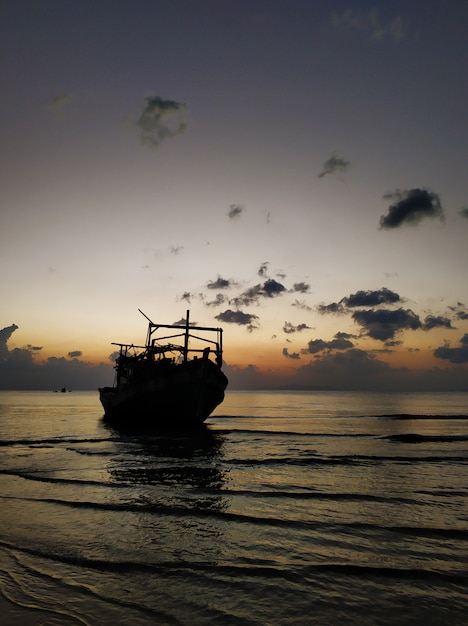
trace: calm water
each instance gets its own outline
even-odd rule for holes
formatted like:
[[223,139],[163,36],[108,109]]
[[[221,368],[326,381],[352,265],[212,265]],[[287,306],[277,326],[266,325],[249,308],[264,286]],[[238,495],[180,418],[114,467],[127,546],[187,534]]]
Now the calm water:
[[103,425],[97,392],[0,392],[0,623],[4,625],[115,625],[276,625],[351,624],[384,626],[388,624],[467,625],[468,619],[468,394],[403,394],[231,392],[199,434],[139,436],[116,432]]

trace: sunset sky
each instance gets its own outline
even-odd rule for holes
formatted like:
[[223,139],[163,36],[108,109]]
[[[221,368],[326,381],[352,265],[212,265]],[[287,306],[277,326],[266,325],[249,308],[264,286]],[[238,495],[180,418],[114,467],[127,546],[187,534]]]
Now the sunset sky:
[[182,319],[189,308],[192,322],[224,328],[226,371],[233,387],[291,387],[408,390],[468,390],[468,127],[467,123],[468,3],[455,0],[368,2],[305,0],[2,0],[0,4],[1,107],[0,232],[0,388],[92,387],[112,383],[111,342],[144,342],[147,325],[138,308],[156,322],[171,323]]

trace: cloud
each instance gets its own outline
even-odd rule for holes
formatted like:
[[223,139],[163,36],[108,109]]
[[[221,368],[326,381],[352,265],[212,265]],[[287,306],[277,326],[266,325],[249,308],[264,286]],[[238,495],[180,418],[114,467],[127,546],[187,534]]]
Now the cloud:
[[468,334],[464,334],[460,341],[461,346],[453,348],[448,345],[440,347],[434,350],[433,355],[437,358],[447,360],[452,363],[457,364],[468,363]]
[[8,357],[9,351],[7,343],[11,336],[18,328],[17,324],[12,324],[11,326],[3,328],[0,332],[0,361]]
[[260,298],[274,298],[287,289],[280,283],[273,279],[268,279],[262,284],[258,284],[249,288],[235,298],[232,299],[232,303],[236,306],[244,305],[245,306],[258,302]]
[[317,311],[321,314],[333,314],[340,315],[346,313],[344,306],[340,303],[321,304],[317,305]]
[[419,318],[412,310],[400,308],[396,310],[385,309],[356,311],[352,314],[352,318],[365,330],[365,334],[374,339],[385,342],[389,339],[393,339],[397,332],[407,329],[415,330],[423,327]]
[[290,334],[298,332],[302,332],[303,330],[310,329],[310,328],[307,324],[303,323],[300,324],[295,326],[292,323],[285,321],[283,328],[283,332],[287,334]]
[[238,219],[245,209],[244,205],[238,204],[231,204],[228,211],[227,215],[231,220],[234,219]]
[[339,156],[334,152],[331,157],[326,160],[323,165],[322,170],[318,175],[319,179],[327,175],[338,174],[338,175],[346,172],[349,168],[351,164],[348,160],[344,158]]
[[[114,373],[110,364],[102,364],[96,365],[81,361],[77,358],[67,359],[63,357],[51,357],[41,362],[35,361],[34,354],[42,349],[37,346],[29,345],[25,348],[19,348],[9,349],[7,343],[12,334],[19,327],[14,324],[0,330],[0,389],[55,389],[64,385],[72,389],[96,389],[100,386],[112,383]],[[74,351],[68,354],[73,355]]]
[[74,95],[71,93],[62,92],[53,98],[53,99],[47,106],[48,109],[55,112],[60,111],[69,103],[70,103]]
[[443,316],[439,316],[429,315],[425,318],[422,326],[424,330],[430,330],[434,328],[442,327],[444,328],[453,329],[453,327],[450,319]]
[[378,10],[375,8],[366,13],[362,13],[359,9],[348,9],[340,13],[334,12],[331,13],[331,25],[338,28],[346,28],[360,32],[364,36],[374,42],[380,42],[384,40],[389,39],[398,44],[406,34],[406,29],[401,17],[397,16],[391,20],[382,20],[379,15]]
[[308,311],[312,311],[312,307],[306,304],[304,300],[299,300],[295,299],[291,306],[293,306],[299,309]]
[[369,291],[360,290],[348,296],[343,297],[338,303],[322,304],[317,305],[317,311],[322,314],[334,314],[341,315],[346,313],[346,308],[353,308],[367,306],[378,306],[384,304],[393,304],[401,301],[400,295],[384,287],[378,290],[367,290]]
[[468,219],[468,208],[466,205],[459,210],[460,217]]
[[139,132],[139,137],[142,144],[151,147],[157,147],[164,141],[185,132],[187,125],[185,118],[187,108],[185,104],[169,100],[165,100],[158,96],[149,95],[145,97],[143,110],[139,118],[134,122]]
[[262,262],[259,269],[258,268],[257,274],[260,276],[266,276],[269,264],[269,262]]
[[209,307],[214,307],[222,305],[226,303],[228,299],[224,294],[219,293],[215,295],[215,299],[210,301],[205,301],[205,305]]
[[189,304],[191,301],[192,296],[191,292],[186,291],[180,296],[178,298],[179,301],[187,301]]
[[341,351],[353,348],[354,344],[349,339],[350,335],[343,333],[337,333],[333,340],[327,341],[320,339],[316,339],[309,341],[307,347],[300,351],[304,354],[315,354],[326,351],[335,350],[339,350]]
[[294,292],[305,293],[309,293],[310,291],[310,285],[304,282],[294,283],[292,290]]
[[468,311],[463,303],[459,302],[458,301],[457,305],[449,307],[449,311],[450,309],[455,315],[456,319],[463,320],[468,320]]
[[169,249],[170,254],[177,255],[184,249],[184,246],[171,246]]
[[211,279],[207,284],[207,288],[210,289],[227,289],[233,285],[232,281],[225,279],[222,278],[218,275],[217,279],[215,281],[211,281]]
[[214,317],[221,322],[240,325],[241,326],[247,326],[248,330],[251,331],[258,327],[258,316],[237,310],[236,311],[229,309],[223,312]]
[[78,358],[82,356],[82,351],[76,350],[74,351],[70,351],[67,356],[71,358]]
[[299,353],[295,352],[290,354],[287,348],[284,348],[282,352],[283,356],[284,356],[287,358],[296,360],[300,359],[300,357]]
[[399,227],[403,225],[416,225],[426,218],[437,218],[443,221],[444,217],[440,196],[431,190],[415,188],[408,190],[399,190],[383,195],[384,199],[396,200],[389,208],[387,215],[380,217],[379,229],[390,229]]
[[377,306],[383,304],[392,304],[400,301],[400,296],[396,293],[384,287],[379,290],[371,291],[366,291],[360,290],[344,298],[339,302],[350,308],[366,306]]

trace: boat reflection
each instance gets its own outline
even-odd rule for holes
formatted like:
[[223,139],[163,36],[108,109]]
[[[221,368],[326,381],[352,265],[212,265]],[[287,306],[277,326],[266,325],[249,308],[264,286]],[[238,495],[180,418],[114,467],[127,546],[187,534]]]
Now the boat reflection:
[[154,431],[130,435],[127,429],[123,432],[110,427],[111,431],[118,436],[119,443],[117,455],[108,466],[108,471],[111,481],[122,485],[145,487],[152,486],[156,488],[146,492],[146,497],[160,504],[162,498],[185,508],[208,511],[219,511],[225,508],[226,502],[221,491],[227,479],[228,470],[221,464],[224,435],[212,432],[204,425],[198,428],[182,431]]

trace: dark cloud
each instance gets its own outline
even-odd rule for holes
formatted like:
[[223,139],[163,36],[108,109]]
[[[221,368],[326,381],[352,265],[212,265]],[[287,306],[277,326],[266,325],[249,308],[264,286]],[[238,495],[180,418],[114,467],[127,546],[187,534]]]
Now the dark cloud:
[[142,144],[150,147],[157,147],[165,140],[176,136],[184,132],[187,127],[185,120],[185,116],[187,108],[185,104],[169,100],[165,100],[158,96],[150,96],[145,97],[143,110],[139,118],[134,122],[138,129],[140,140]]
[[440,316],[429,315],[425,318],[422,326],[424,330],[430,330],[434,328],[442,327],[452,329],[453,327],[450,319],[446,317]]
[[383,304],[392,304],[400,301],[400,296],[396,293],[386,288],[381,288],[380,290],[372,291],[365,291],[361,290],[342,299],[340,303],[345,304],[348,308],[367,306],[377,306]]
[[67,359],[63,357],[51,357],[41,362],[34,360],[35,353],[40,351],[41,347],[29,345],[25,348],[19,348],[9,349],[7,343],[12,334],[19,327],[14,324],[0,330],[0,389],[55,389],[64,385],[72,389],[96,389],[100,386],[111,384],[114,374],[110,363],[95,365],[81,361],[77,358]]
[[447,360],[452,363],[459,364],[468,363],[468,334],[464,334],[460,341],[461,346],[453,348],[448,345],[443,346],[435,349],[433,353],[435,357],[440,359]]
[[219,314],[214,318],[221,322],[240,325],[245,326],[251,331],[258,327],[258,316],[237,310],[236,311],[229,309]]
[[412,310],[400,308],[396,310],[385,309],[356,311],[352,314],[352,318],[365,330],[365,334],[374,339],[382,341],[386,341],[389,339],[393,339],[396,333],[402,330],[408,329],[415,330],[423,327],[419,318]]
[[12,324],[11,326],[3,328],[0,332],[0,360],[7,357],[9,353],[7,343],[11,336],[18,328],[17,324]]
[[231,219],[238,219],[243,212],[244,212],[245,208],[243,205],[239,204],[231,204],[228,211],[227,216]]
[[232,281],[222,278],[218,275],[217,279],[215,281],[211,281],[211,279],[207,284],[207,288],[210,289],[227,289],[232,286]]
[[343,333],[337,333],[333,340],[327,341],[321,339],[317,339],[309,341],[307,347],[300,351],[304,354],[317,354],[321,352],[333,350],[339,350],[341,351],[353,348],[353,343],[349,339],[350,335]]
[[468,208],[466,205],[459,210],[460,217],[468,219]]
[[293,292],[304,293],[309,293],[310,289],[310,285],[304,282],[294,283],[292,290]]
[[224,294],[218,293],[215,298],[214,300],[209,301],[205,301],[205,305],[210,307],[214,307],[219,306],[225,304],[228,300],[228,299]]
[[292,323],[285,321],[283,328],[283,332],[287,333],[285,334],[290,334],[298,332],[302,332],[303,330],[310,329],[310,328],[307,324],[303,323],[300,324],[295,326]]
[[377,7],[366,12],[363,12],[359,9],[347,9],[341,12],[337,12],[333,11],[330,17],[332,26],[343,29],[344,28],[359,32],[362,36],[374,42],[381,42],[385,40],[391,40],[396,43],[400,42],[406,34],[407,30],[402,18],[398,15],[390,20],[380,17]]
[[463,320],[468,320],[468,311],[463,303],[459,302],[458,301],[457,305],[449,307],[449,308],[455,315],[456,319]]
[[387,215],[381,217],[379,225],[380,229],[390,229],[399,227],[403,225],[416,225],[426,218],[437,218],[443,221],[444,217],[441,201],[439,195],[430,190],[417,188],[408,190],[398,190],[384,195],[383,198],[396,201],[389,207]]
[[322,314],[342,314],[346,313],[346,308],[353,308],[367,306],[378,306],[384,304],[392,304],[401,301],[400,295],[384,287],[378,290],[367,290],[369,291],[360,290],[341,299],[338,303],[322,304],[317,306],[317,311]]
[[280,283],[272,279],[268,279],[262,284],[258,284],[245,290],[240,296],[233,298],[232,303],[236,306],[244,305],[245,306],[258,302],[260,298],[271,298],[277,296],[287,289]]
[[330,157],[324,162],[322,170],[318,175],[319,178],[326,176],[326,175],[339,174],[345,173],[351,165],[350,161],[344,158],[339,156],[334,152],[331,157]]
[[290,354],[287,348],[284,348],[282,352],[283,356],[284,356],[287,358],[296,360],[300,359],[300,357],[299,353],[295,352]]
[[191,301],[192,296],[191,292],[187,292],[189,291],[185,292],[177,299],[180,301],[187,301],[189,304]]
[[317,305],[317,311],[321,314],[335,314],[340,315],[345,313],[345,309],[341,302],[339,303],[321,304]]
[[71,358],[78,358],[82,356],[82,351],[76,350],[74,351],[70,351],[67,356]]

